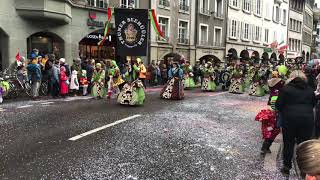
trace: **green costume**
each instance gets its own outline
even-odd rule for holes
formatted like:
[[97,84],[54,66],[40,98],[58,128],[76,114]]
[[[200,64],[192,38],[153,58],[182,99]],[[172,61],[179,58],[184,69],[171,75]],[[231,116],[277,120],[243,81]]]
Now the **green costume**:
[[105,83],[104,84],[105,80],[105,71],[103,70],[98,70],[100,71],[95,70],[93,74],[92,82],[93,84],[92,92],[92,96],[95,97],[102,98],[106,96],[106,92]]
[[193,69],[191,65],[186,65],[183,67],[184,77],[184,88],[186,89],[190,89],[195,87],[195,83],[193,77],[194,76],[193,73]]
[[243,78],[243,71],[238,67],[236,67],[232,72],[231,84],[229,90],[230,93],[243,94],[245,90],[245,86]]
[[204,91],[215,91],[217,86],[216,87],[216,83],[214,81],[216,77],[214,77],[214,71],[215,71],[213,67],[207,67],[203,69],[202,73],[204,78],[203,77],[203,81],[201,89]]

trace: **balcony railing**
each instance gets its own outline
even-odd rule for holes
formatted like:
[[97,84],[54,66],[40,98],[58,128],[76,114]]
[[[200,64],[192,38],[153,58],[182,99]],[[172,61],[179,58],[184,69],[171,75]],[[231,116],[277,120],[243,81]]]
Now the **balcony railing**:
[[159,7],[170,7],[170,2],[167,0],[159,0]]
[[200,11],[200,13],[207,15],[210,15],[211,14],[209,9],[207,8],[201,8]]
[[180,4],[180,10],[183,11],[188,12],[190,8],[188,5]]
[[178,43],[184,44],[188,44],[189,43],[189,39],[182,38],[178,38]]

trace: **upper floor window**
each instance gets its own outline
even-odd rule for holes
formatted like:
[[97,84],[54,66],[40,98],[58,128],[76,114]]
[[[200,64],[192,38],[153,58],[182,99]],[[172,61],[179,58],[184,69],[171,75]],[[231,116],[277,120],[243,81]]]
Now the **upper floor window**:
[[200,24],[200,44],[205,45],[209,44],[208,43],[208,25],[202,24]]
[[189,11],[189,0],[179,0],[179,9],[183,11]]
[[262,35],[261,30],[262,32],[262,27],[256,26],[254,26],[253,31],[254,29],[253,37],[253,41],[258,42],[262,41],[261,40],[261,33]]
[[216,0],[215,3],[216,1],[215,6],[216,4],[215,9],[216,17],[218,17],[222,18],[223,16],[223,7],[224,9],[223,4],[223,0]]
[[242,39],[245,40],[249,40],[250,24],[246,23],[243,23],[242,26]]
[[[163,33],[164,37],[167,38],[169,37],[169,32],[170,32],[169,28],[170,24],[169,26],[170,19],[166,17],[159,17],[158,20],[160,28]],[[160,38],[159,36],[159,40],[161,40],[162,40],[162,38],[160,39]]]
[[236,20],[232,19],[233,20],[229,20],[228,32],[228,36],[232,39],[238,39],[238,38],[240,34],[240,22]]
[[280,9],[278,5],[277,5],[273,7],[273,21],[279,23],[280,21]]
[[121,1],[120,6],[122,8],[136,8],[137,6],[136,7],[137,3],[136,0],[119,0]]
[[250,12],[251,10],[251,0],[243,0],[243,10],[247,12]]
[[108,0],[87,0],[87,4],[90,6],[96,7],[99,8],[107,8],[108,6]]
[[178,39],[179,43],[183,43],[187,44],[188,42],[188,22],[186,21],[179,21],[178,35]]
[[256,0],[255,3],[256,3],[255,8],[255,13],[254,11],[255,14],[260,16],[261,15],[261,11],[262,3],[261,1],[263,0]]
[[287,10],[285,9],[283,9],[282,18],[282,24],[284,25],[288,24],[286,23],[287,21]]
[[229,0],[229,4],[231,7],[238,8],[239,10],[240,6],[240,0]]
[[170,7],[170,1],[168,0],[159,0],[159,7]]
[[270,8],[270,4],[268,3],[266,4],[265,5],[265,10],[264,8],[265,15],[265,19],[270,20],[271,20],[271,18],[272,12],[271,14],[272,8]]
[[268,44],[269,40],[269,29],[265,29],[264,34],[264,43]]
[[204,14],[210,14],[210,7],[209,9],[210,5],[209,7],[210,3],[209,5],[210,1],[208,0],[200,0],[200,12]]

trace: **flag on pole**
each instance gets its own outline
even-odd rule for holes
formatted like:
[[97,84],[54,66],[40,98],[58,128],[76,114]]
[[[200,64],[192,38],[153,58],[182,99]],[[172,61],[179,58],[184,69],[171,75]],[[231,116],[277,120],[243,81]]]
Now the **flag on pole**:
[[284,44],[285,42],[286,41],[281,41],[283,42],[280,42],[278,46],[280,46]]
[[158,36],[164,39],[165,39],[164,35],[160,28],[159,24],[156,17],[155,10],[153,9],[151,10],[149,10],[149,16],[151,20],[151,23]]
[[107,38],[109,33],[110,33],[110,29],[109,26],[111,22],[113,14],[114,14],[114,9],[109,7],[107,12],[108,18],[107,22],[106,23],[104,32],[104,36],[102,40],[98,42],[98,46],[100,46],[104,43]]

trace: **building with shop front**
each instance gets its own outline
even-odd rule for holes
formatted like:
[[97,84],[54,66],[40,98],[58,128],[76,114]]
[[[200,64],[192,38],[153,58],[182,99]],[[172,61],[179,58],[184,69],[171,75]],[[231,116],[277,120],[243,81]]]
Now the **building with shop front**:
[[2,69],[9,66],[14,61],[19,48],[21,56],[26,56],[31,50],[35,48],[39,49],[41,54],[54,53],[58,57],[65,57],[68,62],[72,62],[74,58],[81,56],[98,59],[107,58],[114,58],[115,32],[111,30],[110,36],[102,47],[98,47],[97,43],[102,39],[103,31],[107,17],[106,10],[108,6],[127,8],[136,8],[136,7],[148,9],[149,5],[148,0],[56,0],[34,0],[31,2],[23,0],[2,0],[0,10],[1,17],[0,20],[0,63]]
[[318,3],[315,3],[314,7],[313,8],[313,34],[312,51],[311,59],[318,59],[320,54],[320,8]]
[[304,12],[305,1],[297,0],[290,0],[289,3],[289,17],[288,38],[288,42],[289,48],[287,52],[287,58],[290,59],[295,59],[302,56],[302,34],[304,15],[303,10]]
[[234,59],[239,58],[243,60],[254,59],[258,62],[261,58],[266,59],[274,58],[275,59],[284,58],[285,52],[283,53],[279,52],[277,45],[272,48],[268,48],[272,44],[279,44],[286,45],[287,35],[288,0],[240,0],[230,0],[228,6],[227,38],[226,39],[226,52],[228,56]]
[[312,47],[312,42],[313,24],[313,12],[314,0],[305,0],[305,2],[303,14],[303,19],[302,38],[302,50],[301,55],[307,63],[310,60]]

